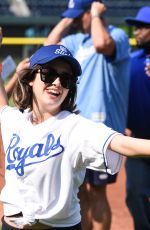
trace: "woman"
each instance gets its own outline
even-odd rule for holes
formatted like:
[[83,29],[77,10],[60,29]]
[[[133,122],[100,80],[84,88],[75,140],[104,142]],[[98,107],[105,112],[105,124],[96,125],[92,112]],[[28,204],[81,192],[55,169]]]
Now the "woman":
[[29,60],[28,68],[20,73],[13,94],[13,99],[16,107],[11,108],[8,104],[7,97],[1,81],[0,86],[0,117],[6,164],[5,185],[1,193],[1,200],[4,205],[4,216],[2,219],[2,230],[25,229],[60,229],[77,230],[81,229],[80,222],[81,219],[79,201],[77,197],[78,189],[83,181],[86,167],[98,170],[106,171],[112,174],[118,172],[121,163],[122,155],[131,156],[136,156],[142,152],[149,157],[150,153],[150,141],[146,140],[140,140],[122,135],[100,123],[95,123],[82,117],[78,114],[74,103],[76,95],[76,84],[81,71],[80,65],[70,52],[63,45],[50,45],[42,47],[33,54]]

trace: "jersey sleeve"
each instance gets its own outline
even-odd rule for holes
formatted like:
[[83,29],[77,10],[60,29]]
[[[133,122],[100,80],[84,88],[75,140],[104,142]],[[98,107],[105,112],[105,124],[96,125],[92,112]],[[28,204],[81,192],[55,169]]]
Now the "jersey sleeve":
[[76,154],[75,153],[74,163],[74,167],[82,167],[84,166],[94,170],[102,171],[107,172],[111,174],[114,174],[118,172],[120,168],[122,160],[122,156],[119,154],[112,151],[108,149],[108,146],[110,142],[114,136],[119,134],[110,128],[106,126],[102,123],[96,123],[86,119],[83,119],[73,131],[71,136],[71,140],[70,144],[72,149]]
[[9,107],[10,106],[6,105],[0,108],[0,122],[1,122],[3,115],[7,108],[8,109]]
[[[6,126],[10,126],[12,123],[12,121],[15,121],[16,122],[14,114],[15,113],[12,111],[16,110],[14,108],[7,105],[5,106],[3,106],[0,110],[0,120],[2,127],[3,125]],[[4,127],[6,128],[8,127]]]
[[1,130],[2,136],[4,148],[6,152],[6,145],[7,147],[11,138],[12,133],[17,129],[18,125],[18,124],[20,121],[18,114],[20,114],[20,112],[15,107],[5,106],[0,109],[0,114]]

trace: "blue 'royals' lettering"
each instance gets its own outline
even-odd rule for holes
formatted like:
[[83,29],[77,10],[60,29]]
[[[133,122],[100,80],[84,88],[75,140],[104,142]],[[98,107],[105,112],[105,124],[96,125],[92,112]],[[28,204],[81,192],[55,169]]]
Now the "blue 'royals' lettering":
[[[13,136],[8,147],[6,152],[7,156],[7,160],[8,164],[6,168],[9,170],[15,169],[17,174],[20,176],[23,176],[24,174],[24,168],[30,165],[39,163],[47,160],[50,158],[57,156],[63,152],[64,151],[64,147],[61,145],[60,140],[60,136],[55,142],[55,138],[53,134],[49,134],[47,137],[46,142],[45,144],[37,143],[32,146],[26,147],[28,148],[23,148],[19,147],[20,138],[17,134],[13,134]],[[34,162],[31,162],[31,158],[32,159],[34,158]],[[35,161],[35,158],[36,159],[38,160]],[[30,162],[29,160],[30,157]],[[28,159],[28,163],[27,161]]]

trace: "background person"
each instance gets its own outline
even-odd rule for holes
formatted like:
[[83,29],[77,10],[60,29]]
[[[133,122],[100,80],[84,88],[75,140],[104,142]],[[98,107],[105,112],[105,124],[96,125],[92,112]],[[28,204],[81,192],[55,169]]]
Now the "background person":
[[[134,26],[134,34],[137,44],[138,49],[131,54],[131,81],[129,98],[128,121],[128,126],[127,126],[131,133],[131,135],[135,137],[149,139],[150,137],[150,77],[148,77],[149,72],[148,71],[149,65],[147,64],[150,57],[150,6],[143,6],[137,13],[136,17],[127,17],[125,20],[129,26]],[[126,201],[128,207],[132,215],[134,222],[134,230],[150,230],[150,204],[149,200],[150,194],[150,159],[140,158],[127,158],[126,165],[126,171],[127,181],[126,190],[127,194]]]
[[[82,69],[82,75],[79,81],[77,99],[76,101],[78,108],[83,116],[94,121],[98,122],[102,121],[107,125],[119,132],[124,133],[126,122],[128,99],[129,75],[129,51],[130,49],[127,36],[124,31],[111,25],[107,25],[103,14],[106,12],[106,6],[101,1],[85,0],[75,0],[69,2],[67,10],[62,15],[63,17],[50,33],[44,44],[54,44],[60,42],[70,49],[76,59],[80,62]],[[109,175],[106,173],[102,173],[87,169],[84,185],[81,188],[80,192],[82,221],[83,230],[97,230],[101,229],[105,230],[110,229],[111,219],[111,212],[106,193],[107,184],[116,182],[116,175]],[[78,33],[67,35],[76,28]]]
[[150,63],[147,63],[145,67],[145,69],[146,75],[150,77]]

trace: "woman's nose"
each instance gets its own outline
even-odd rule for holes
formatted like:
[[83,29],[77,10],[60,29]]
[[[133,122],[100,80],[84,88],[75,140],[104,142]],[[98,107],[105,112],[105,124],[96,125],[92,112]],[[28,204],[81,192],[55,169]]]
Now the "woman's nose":
[[52,85],[59,86],[61,85],[60,78],[58,77],[53,81]]

